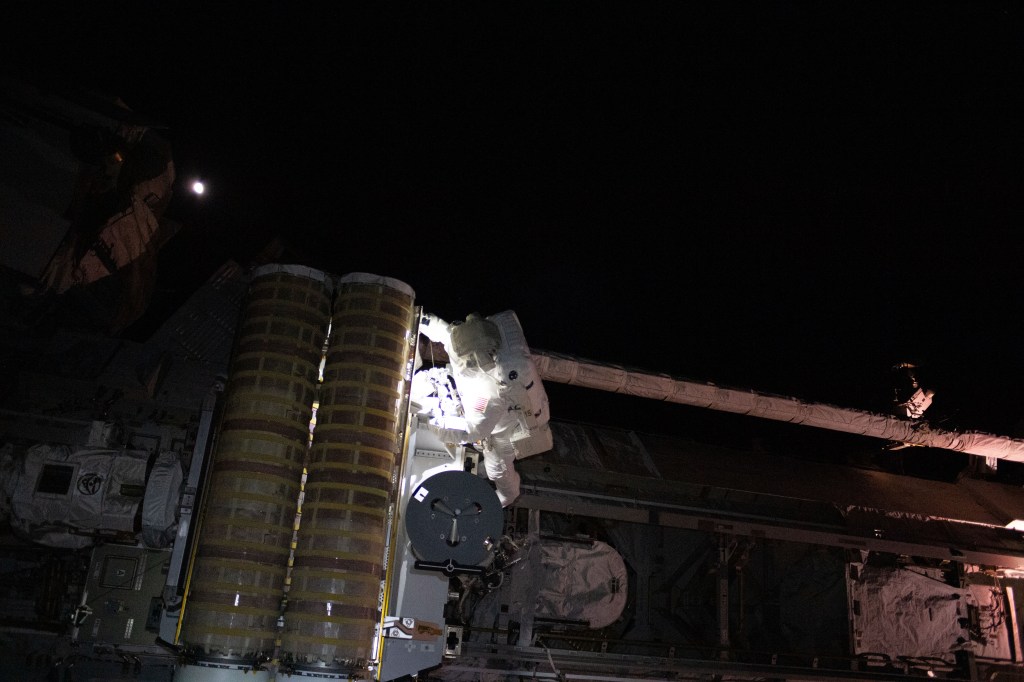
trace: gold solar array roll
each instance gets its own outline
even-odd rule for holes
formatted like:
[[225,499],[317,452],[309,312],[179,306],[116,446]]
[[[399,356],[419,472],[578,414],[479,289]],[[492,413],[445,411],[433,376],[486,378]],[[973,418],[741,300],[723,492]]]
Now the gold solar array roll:
[[405,399],[415,317],[413,291],[401,281],[356,272],[339,279],[313,444],[310,453],[304,499],[281,645],[282,657],[300,666],[351,670],[363,666],[371,653],[381,580],[387,517],[395,457],[401,447]]
[[200,657],[249,658],[269,655],[274,651],[303,466],[309,443],[309,428],[323,347],[330,318],[331,292],[326,274],[303,266],[271,265],[254,271],[237,333],[197,547],[182,633],[183,643]]

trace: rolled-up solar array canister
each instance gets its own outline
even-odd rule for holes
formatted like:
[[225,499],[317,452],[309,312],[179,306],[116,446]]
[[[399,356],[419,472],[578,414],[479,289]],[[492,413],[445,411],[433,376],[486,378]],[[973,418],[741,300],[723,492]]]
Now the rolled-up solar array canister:
[[364,666],[371,652],[381,584],[387,520],[396,454],[400,451],[415,326],[414,291],[401,281],[364,273],[353,273],[338,280],[320,403],[308,465],[305,491],[281,643],[281,658],[297,667],[351,671]]
[[325,273],[299,265],[268,265],[254,270],[235,340],[192,571],[190,575],[181,639],[188,651],[198,658],[251,659],[270,655],[274,650],[305,456],[309,447],[309,428],[323,348],[330,320],[332,283]]

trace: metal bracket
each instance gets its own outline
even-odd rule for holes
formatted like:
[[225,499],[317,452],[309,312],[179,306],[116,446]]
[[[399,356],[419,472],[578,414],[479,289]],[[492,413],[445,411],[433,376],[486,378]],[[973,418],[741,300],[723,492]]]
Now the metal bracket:
[[445,625],[445,643],[444,658],[454,658],[462,654],[463,626],[457,626]]
[[455,459],[452,454],[446,451],[440,451],[417,448],[414,452],[415,457],[449,460]]
[[442,635],[442,629],[438,624],[425,621],[418,621],[414,618],[393,616],[384,618],[384,636],[395,639],[420,640],[431,641]]

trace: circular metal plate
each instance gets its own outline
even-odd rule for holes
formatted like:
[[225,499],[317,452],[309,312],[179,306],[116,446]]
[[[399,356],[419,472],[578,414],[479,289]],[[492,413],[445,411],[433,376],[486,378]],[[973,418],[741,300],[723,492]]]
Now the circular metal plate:
[[486,481],[471,473],[459,471],[445,471],[428,478],[415,489],[407,507],[406,528],[416,554],[421,561],[436,562],[452,561],[463,566],[477,565],[488,556],[488,541],[496,542],[500,538],[503,526],[503,512],[497,495]]

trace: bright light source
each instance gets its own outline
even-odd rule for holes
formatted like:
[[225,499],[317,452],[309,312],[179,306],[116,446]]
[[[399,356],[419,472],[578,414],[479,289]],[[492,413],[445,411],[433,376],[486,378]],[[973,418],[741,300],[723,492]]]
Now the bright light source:
[[198,195],[202,195],[205,191],[205,186],[203,182],[197,180],[192,183],[191,188],[194,194]]

